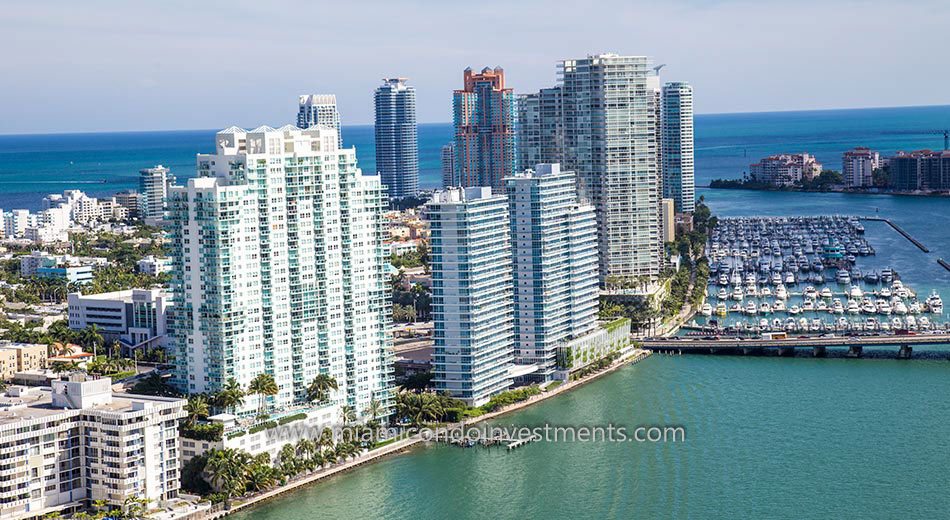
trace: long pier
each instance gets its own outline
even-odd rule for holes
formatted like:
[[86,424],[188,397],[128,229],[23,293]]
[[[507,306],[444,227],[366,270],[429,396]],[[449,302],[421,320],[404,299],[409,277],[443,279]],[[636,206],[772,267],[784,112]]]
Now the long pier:
[[949,263],[942,258],[938,258],[936,262],[947,270],[950,271],[950,263]]
[[862,217],[863,220],[872,221],[879,221],[887,223],[890,226],[896,231],[907,239],[925,253],[929,253],[931,251],[927,247],[899,226],[889,219],[880,217]]
[[777,351],[780,356],[793,356],[796,349],[811,349],[816,357],[824,356],[828,347],[847,347],[849,357],[861,357],[864,347],[875,346],[899,346],[898,358],[909,359],[915,346],[950,347],[950,333],[873,336],[836,336],[778,339],[767,339],[763,338],[747,339],[732,337],[693,339],[681,339],[667,338],[642,340],[643,347],[657,352],[708,354],[752,354],[763,353],[767,350]]

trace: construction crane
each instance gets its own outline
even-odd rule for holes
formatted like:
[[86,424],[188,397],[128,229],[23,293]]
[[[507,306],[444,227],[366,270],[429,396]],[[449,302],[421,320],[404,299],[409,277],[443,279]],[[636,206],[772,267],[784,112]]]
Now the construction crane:
[[895,131],[891,131],[885,132],[885,134],[896,135],[943,135],[944,144],[943,148],[945,151],[950,150],[950,129],[945,129],[943,130],[917,130]]

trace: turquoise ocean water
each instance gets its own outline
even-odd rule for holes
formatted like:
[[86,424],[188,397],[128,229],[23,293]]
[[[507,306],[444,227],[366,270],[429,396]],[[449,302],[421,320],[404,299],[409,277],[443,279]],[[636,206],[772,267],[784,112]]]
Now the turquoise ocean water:
[[[757,158],[771,153],[805,151],[813,153],[828,166],[839,170],[841,152],[854,146],[865,145],[887,153],[902,149],[937,148],[943,146],[940,136],[889,134],[894,131],[950,127],[950,106],[740,114],[702,115],[696,117],[696,148],[697,184],[707,184],[712,178],[736,178]],[[180,179],[194,174],[195,154],[213,152],[215,129],[163,132],[29,135],[0,135],[0,208],[38,208],[44,194],[78,187],[93,195],[107,195],[123,189],[137,188],[137,173],[139,169],[160,163],[169,166]],[[451,139],[452,129],[450,124],[422,124],[418,129],[421,187],[434,188],[441,183],[439,149]],[[360,166],[367,172],[375,171],[374,135],[372,126],[343,126],[344,146],[356,146]]]

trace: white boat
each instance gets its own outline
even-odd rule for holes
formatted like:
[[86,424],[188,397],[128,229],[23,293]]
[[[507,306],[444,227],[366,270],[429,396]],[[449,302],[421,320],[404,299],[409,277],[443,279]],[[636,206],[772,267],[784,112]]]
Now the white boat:
[[717,294],[718,299],[722,300],[727,299],[729,295],[726,289],[724,288],[720,288]]
[[776,312],[785,312],[786,310],[786,305],[784,301],[782,300],[776,300],[773,305],[773,310]]
[[821,298],[828,299],[829,299],[833,297],[833,295],[831,291],[827,286],[820,291]]
[[855,298],[859,298],[863,297],[863,293],[862,289],[858,286],[857,285],[853,285],[850,289],[849,294],[850,297]]
[[836,314],[843,314],[845,309],[840,299],[835,299],[833,302],[832,308],[832,312]]
[[839,329],[846,330],[850,328],[850,324],[847,318],[841,317],[840,316],[836,322],[836,327]]
[[772,294],[771,289],[768,287],[762,287],[760,291],[759,292],[760,296],[765,297],[771,296]]
[[861,312],[861,309],[857,301],[852,299],[848,301],[847,312],[850,314],[857,314]]
[[784,300],[788,298],[788,293],[786,287],[783,285],[779,285],[776,289],[776,297],[781,300]]
[[921,304],[917,300],[913,300],[915,301],[912,301],[909,307],[909,312],[912,314],[919,314],[922,310]]
[[730,308],[730,312],[734,312],[739,313],[737,312],[742,312],[742,308],[741,304],[737,303],[734,303]]
[[851,281],[850,274],[847,270],[839,269],[836,274],[836,280],[839,284],[850,285]]
[[795,282],[795,277],[794,273],[788,272],[790,273],[787,273],[783,281],[787,284],[794,284]]
[[908,315],[905,319],[906,327],[911,330],[916,330],[918,325],[917,322],[916,318],[912,315]]
[[807,331],[808,329],[808,323],[809,323],[807,318],[803,317],[799,319],[799,330]]
[[865,298],[862,305],[861,309],[863,313],[869,314],[873,314],[877,312],[877,308],[875,304],[869,299]]
[[783,327],[783,323],[782,319],[778,318],[774,318],[772,321],[772,328],[776,330],[781,330]]
[[789,309],[789,313],[792,315],[796,315],[802,312],[801,308],[797,305],[791,305],[793,306]]
[[741,286],[736,285],[738,286],[735,286],[732,292],[732,299],[741,301],[743,299],[744,295]]
[[898,300],[894,305],[893,308],[894,313],[900,315],[905,315],[908,313],[908,309],[903,301]]
[[768,314],[772,312],[772,308],[770,304],[766,302],[764,302],[760,304],[759,308],[759,312],[764,314]]
[[712,306],[708,303],[704,303],[702,306],[700,311],[702,315],[708,317],[712,315]]
[[886,315],[890,315],[892,311],[890,304],[886,300],[882,299],[878,299],[875,303],[878,313]]
[[878,295],[885,298],[889,298],[890,297],[892,293],[891,292],[888,288],[884,287],[879,291]]
[[813,332],[817,332],[821,331],[823,327],[823,323],[820,319],[816,318],[814,318],[811,323],[811,325],[810,330]]
[[763,330],[768,329],[769,327],[769,322],[767,318],[763,318],[759,320],[759,328]]
[[926,302],[929,309],[931,313],[938,314],[943,314],[943,303],[941,298],[939,294],[934,290],[931,295],[927,298]]
[[922,330],[929,330],[931,326],[931,322],[927,316],[921,316],[918,320],[918,327]]
[[772,274],[771,279],[771,283],[774,285],[779,285],[782,283],[782,279],[781,274],[776,272]]
[[894,329],[903,329],[904,327],[903,321],[898,317],[894,317],[891,321],[891,327]]
[[729,284],[729,277],[725,274],[720,274],[719,277],[718,281],[719,285],[724,286],[725,286]]
[[746,304],[745,311],[748,314],[753,315],[757,313],[757,308],[755,302],[751,301],[750,301]]
[[818,294],[816,290],[813,286],[807,286],[803,292],[803,296],[808,299],[813,299],[817,298]]
[[749,285],[746,286],[745,291],[745,295],[751,297],[756,297],[759,295],[757,287],[753,284]]
[[817,303],[815,310],[820,312],[824,312],[828,311],[829,308],[827,304],[824,300],[818,300]]

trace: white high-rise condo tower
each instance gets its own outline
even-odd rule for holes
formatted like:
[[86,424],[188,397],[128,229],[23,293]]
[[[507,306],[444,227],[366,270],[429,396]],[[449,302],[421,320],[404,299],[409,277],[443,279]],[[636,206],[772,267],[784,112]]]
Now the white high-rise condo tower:
[[[378,176],[364,176],[357,167],[355,149],[339,149],[337,132],[327,126],[301,130],[289,125],[278,129],[263,126],[251,131],[233,127],[216,134],[216,154],[198,155],[198,177],[171,191],[169,211],[173,249],[172,287],[175,305],[170,324],[176,369],[173,381],[179,389],[192,393],[219,391],[231,377],[245,387],[258,373],[272,374],[280,391],[266,403],[278,409],[306,402],[307,385],[320,373],[335,378],[339,386],[328,404],[352,406],[361,414],[373,398],[391,406],[392,361],[389,331],[390,316],[382,217],[387,198]],[[259,402],[255,395],[240,412],[251,412]]]
[[513,335],[512,262],[507,198],[502,194],[495,195],[489,187],[451,188],[436,192],[425,207],[431,226],[431,266],[433,290],[432,304],[434,323],[434,383],[437,391],[445,391],[473,406],[484,404],[494,395],[508,389],[512,383]]
[[384,79],[384,84],[375,90],[375,126],[376,168],[391,198],[401,198],[415,195],[418,190],[419,175],[415,102],[415,87],[405,85],[406,78]]
[[140,170],[139,185],[141,194],[139,212],[142,218],[161,219],[164,215],[169,187],[174,184],[175,178],[167,167],[158,164],[157,166]]
[[562,61],[559,65],[561,88],[564,146],[564,169],[576,171],[581,196],[589,198],[596,209],[599,245],[600,275],[602,281],[609,276],[630,277],[642,275],[658,275],[661,267],[661,241],[659,225],[659,181],[657,159],[655,96],[648,83],[652,63],[648,57],[604,54]]
[[673,199],[676,213],[691,212],[695,209],[694,159],[693,88],[686,82],[669,82],[664,85],[662,93],[662,155],[663,197]]
[[331,94],[313,94],[311,95],[300,95],[298,101],[297,127],[301,129],[307,129],[313,126],[328,126],[337,130],[338,144],[338,148],[343,148],[341,125],[341,119],[338,109],[335,95]]
[[513,259],[515,363],[519,365],[535,365],[536,371],[525,376],[530,381],[543,382],[551,380],[558,368],[557,361],[558,348],[596,330],[599,292],[595,209],[578,198],[574,172],[560,171],[560,164],[538,164],[534,170],[527,170],[507,179]]

